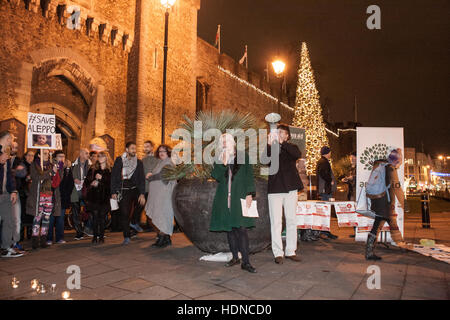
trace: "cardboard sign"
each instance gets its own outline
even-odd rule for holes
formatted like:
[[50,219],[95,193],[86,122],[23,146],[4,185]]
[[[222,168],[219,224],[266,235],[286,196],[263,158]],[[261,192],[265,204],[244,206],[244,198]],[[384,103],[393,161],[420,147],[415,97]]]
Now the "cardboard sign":
[[338,226],[341,227],[354,227],[358,226],[358,224],[356,212],[356,202],[352,201],[348,201],[346,202],[335,202],[333,203],[334,205],[338,221]]
[[298,201],[297,206],[297,228],[302,229],[309,229],[325,231],[330,231],[330,226],[331,206],[328,202],[306,201]]
[[56,134],[56,124],[55,115],[33,113],[29,112],[28,115],[27,133],[28,141],[28,148],[41,149],[55,149],[56,141],[55,132]]

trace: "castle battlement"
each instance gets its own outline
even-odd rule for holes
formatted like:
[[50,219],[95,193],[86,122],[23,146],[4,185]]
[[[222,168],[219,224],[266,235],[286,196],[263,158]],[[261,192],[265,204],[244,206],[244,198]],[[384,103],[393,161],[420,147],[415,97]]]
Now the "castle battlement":
[[[74,19],[77,19],[78,28],[73,32],[79,31],[93,38],[97,37],[98,40],[116,47],[120,47],[127,52],[130,52],[132,46],[134,41],[134,29],[122,25],[116,21],[111,21],[99,12],[93,10],[91,1],[85,0],[74,1],[66,0],[8,0],[13,8],[22,7],[29,11],[40,14],[46,18],[50,19],[61,25],[68,25],[68,19],[72,16],[73,8],[79,8],[79,15],[77,18],[74,14]],[[134,4],[130,1],[130,5]]]

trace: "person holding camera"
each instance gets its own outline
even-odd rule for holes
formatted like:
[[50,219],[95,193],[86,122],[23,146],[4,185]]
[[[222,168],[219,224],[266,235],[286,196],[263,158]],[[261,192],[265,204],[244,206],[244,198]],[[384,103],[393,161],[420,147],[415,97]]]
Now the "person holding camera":
[[124,238],[123,244],[126,245],[130,243],[130,212],[135,207],[135,203],[139,202],[140,205],[144,206],[145,202],[145,181],[144,170],[142,161],[137,158],[136,153],[136,142],[128,142],[126,145],[126,151],[115,160],[111,175],[111,197],[119,202],[120,217]]

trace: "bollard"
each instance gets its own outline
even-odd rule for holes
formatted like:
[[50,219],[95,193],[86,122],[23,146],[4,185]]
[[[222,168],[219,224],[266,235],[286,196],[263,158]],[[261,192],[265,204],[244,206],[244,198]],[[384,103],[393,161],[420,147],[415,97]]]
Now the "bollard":
[[424,193],[421,197],[422,218],[422,227],[425,228],[430,228],[430,219],[429,204],[430,202],[428,193]]

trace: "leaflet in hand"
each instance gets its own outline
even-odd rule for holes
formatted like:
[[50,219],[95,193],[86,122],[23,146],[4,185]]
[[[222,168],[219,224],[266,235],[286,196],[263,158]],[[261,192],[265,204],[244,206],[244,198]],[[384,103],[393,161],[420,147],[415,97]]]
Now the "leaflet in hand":
[[259,217],[257,209],[257,201],[255,200],[252,201],[251,206],[250,208],[247,208],[246,200],[245,199],[241,199],[242,213],[244,217],[252,217],[254,218]]

